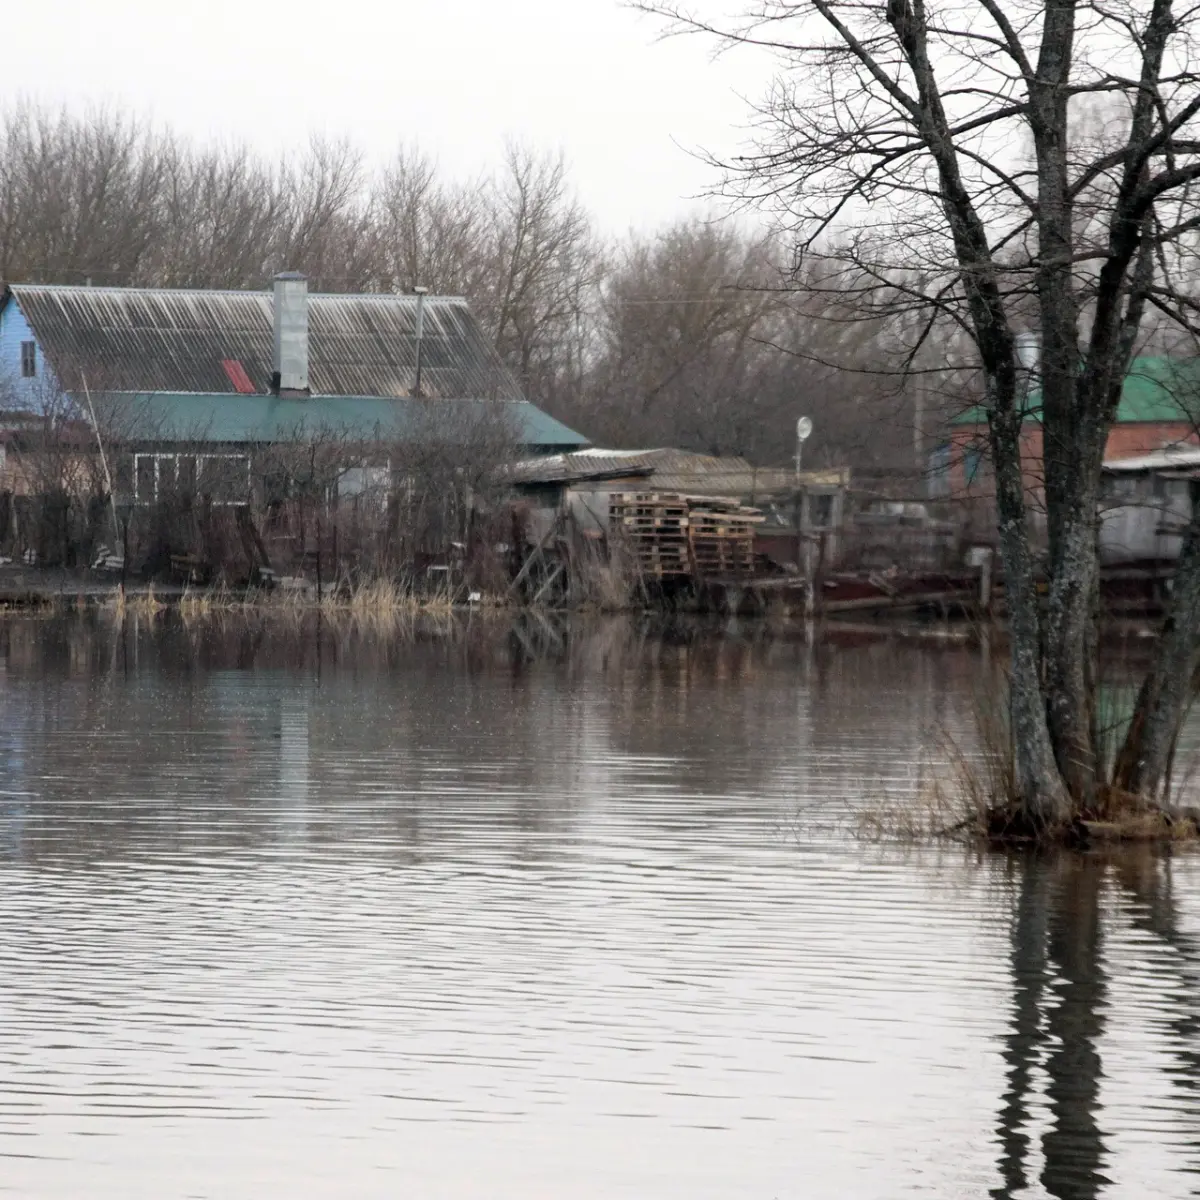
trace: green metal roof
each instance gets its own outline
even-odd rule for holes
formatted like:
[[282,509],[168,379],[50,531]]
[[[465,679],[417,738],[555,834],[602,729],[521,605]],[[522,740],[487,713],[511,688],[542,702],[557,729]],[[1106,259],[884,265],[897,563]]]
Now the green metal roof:
[[588,445],[587,439],[526,401],[503,401],[323,396],[293,398],[259,394],[183,393],[110,393],[95,400],[105,413],[105,422],[129,440],[148,442],[189,441],[212,443],[265,444],[327,436],[363,441],[382,440],[401,441],[423,436],[468,437],[486,421],[510,422],[511,434],[522,446],[572,450]]
[[[1200,420],[1200,360],[1147,356],[1135,358],[1125,379],[1116,417],[1117,423],[1168,423]],[[983,406],[975,406],[953,419],[953,425],[980,425],[986,423],[986,411]],[[1027,416],[1032,419],[1040,419],[1041,391],[1032,391],[1028,397]]]

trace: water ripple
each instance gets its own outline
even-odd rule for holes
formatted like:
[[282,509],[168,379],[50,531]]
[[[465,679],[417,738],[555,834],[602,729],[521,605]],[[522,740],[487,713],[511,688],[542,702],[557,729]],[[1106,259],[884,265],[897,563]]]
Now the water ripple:
[[675,644],[602,628],[533,663],[492,644],[303,647],[266,635],[249,655],[238,631],[135,630],[120,669],[106,628],[82,622],[49,641],[36,625],[9,622],[0,637],[0,1189],[22,1196],[386,1197],[986,1197],[1192,1196],[1200,1152],[1200,865],[1194,859],[1012,861],[848,844],[838,832],[867,791],[916,787],[916,757],[933,724],[959,720],[980,666],[968,651],[889,646],[838,650],[732,636]]

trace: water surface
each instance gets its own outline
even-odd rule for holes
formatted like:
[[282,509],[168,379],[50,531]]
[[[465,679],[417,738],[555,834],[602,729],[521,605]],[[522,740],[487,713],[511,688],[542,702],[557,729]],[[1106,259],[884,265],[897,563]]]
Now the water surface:
[[933,730],[963,735],[984,670],[977,650],[889,641],[807,644],[798,634],[755,626],[651,632],[630,624],[423,627],[404,636],[367,629],[286,630],[269,624],[12,620],[0,624],[0,1189],[28,1197],[372,1197],[505,1198],[1180,1197],[1200,1194],[1200,860],[1191,856],[1064,857],[1043,861],[869,845],[845,837],[849,814],[875,797],[913,793]]

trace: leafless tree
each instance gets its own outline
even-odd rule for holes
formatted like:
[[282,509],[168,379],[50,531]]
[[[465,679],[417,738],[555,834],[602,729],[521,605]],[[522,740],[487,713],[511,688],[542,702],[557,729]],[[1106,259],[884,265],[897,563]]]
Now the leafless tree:
[[[1103,452],[1125,376],[1152,306],[1181,324],[1192,322],[1196,304],[1171,271],[1174,249],[1197,228],[1192,192],[1200,171],[1200,77],[1193,68],[1198,13],[1163,0],[1102,5],[1070,0],[894,0],[874,6],[850,0],[762,0],[741,23],[723,28],[672,6],[644,5],[682,28],[772,49],[782,70],[757,113],[758,139],[748,156],[731,165],[730,182],[744,198],[771,205],[804,253],[826,255],[854,276],[867,312],[908,310],[923,318],[909,353],[920,347],[936,314],[961,328],[982,377],[990,432],[1011,635],[1011,703],[1021,816],[1029,826],[1058,826],[1100,804],[1106,773],[1094,717],[1098,634],[1097,504]],[[1117,765],[1116,784],[1150,795],[1161,787],[1191,678],[1200,606],[1200,511],[1178,567],[1173,606]],[[1030,311],[1042,345],[1041,394],[1048,535],[1048,602],[1040,609],[1019,451],[1026,407],[1015,346],[1022,321]],[[1078,138],[1072,114],[1093,97],[1107,97],[1121,118]]]
[[0,279],[93,279],[98,283],[121,282],[137,273],[153,241],[157,203],[164,177],[163,140],[146,126],[118,114],[98,110],[80,118],[21,104],[0,118]]
[[168,149],[166,175],[159,207],[160,226],[152,254],[138,278],[119,282],[152,282],[167,286],[248,288],[261,286],[270,263],[279,257],[274,250],[286,203],[278,173],[268,168],[243,145],[195,150],[172,139]]
[[506,148],[502,170],[485,191],[489,272],[484,293],[476,300],[501,354],[535,401],[553,389],[556,370],[578,335],[591,290],[601,271],[588,216],[571,191],[563,157],[539,155],[515,143]]
[[484,184],[481,180],[459,183],[442,181],[433,160],[414,145],[403,148],[383,172],[373,195],[377,263],[382,289],[408,292],[421,285],[436,293],[474,297],[487,293],[489,271]]

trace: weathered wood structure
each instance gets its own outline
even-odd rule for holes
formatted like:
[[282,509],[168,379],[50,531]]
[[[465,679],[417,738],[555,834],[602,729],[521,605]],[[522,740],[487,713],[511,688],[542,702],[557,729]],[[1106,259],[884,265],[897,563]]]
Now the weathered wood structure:
[[613,492],[609,499],[609,536],[623,538],[634,551],[638,565],[645,576],[658,580],[676,578],[713,579],[750,577],[755,569],[754,530],[763,518],[758,510],[730,500],[665,492]]

